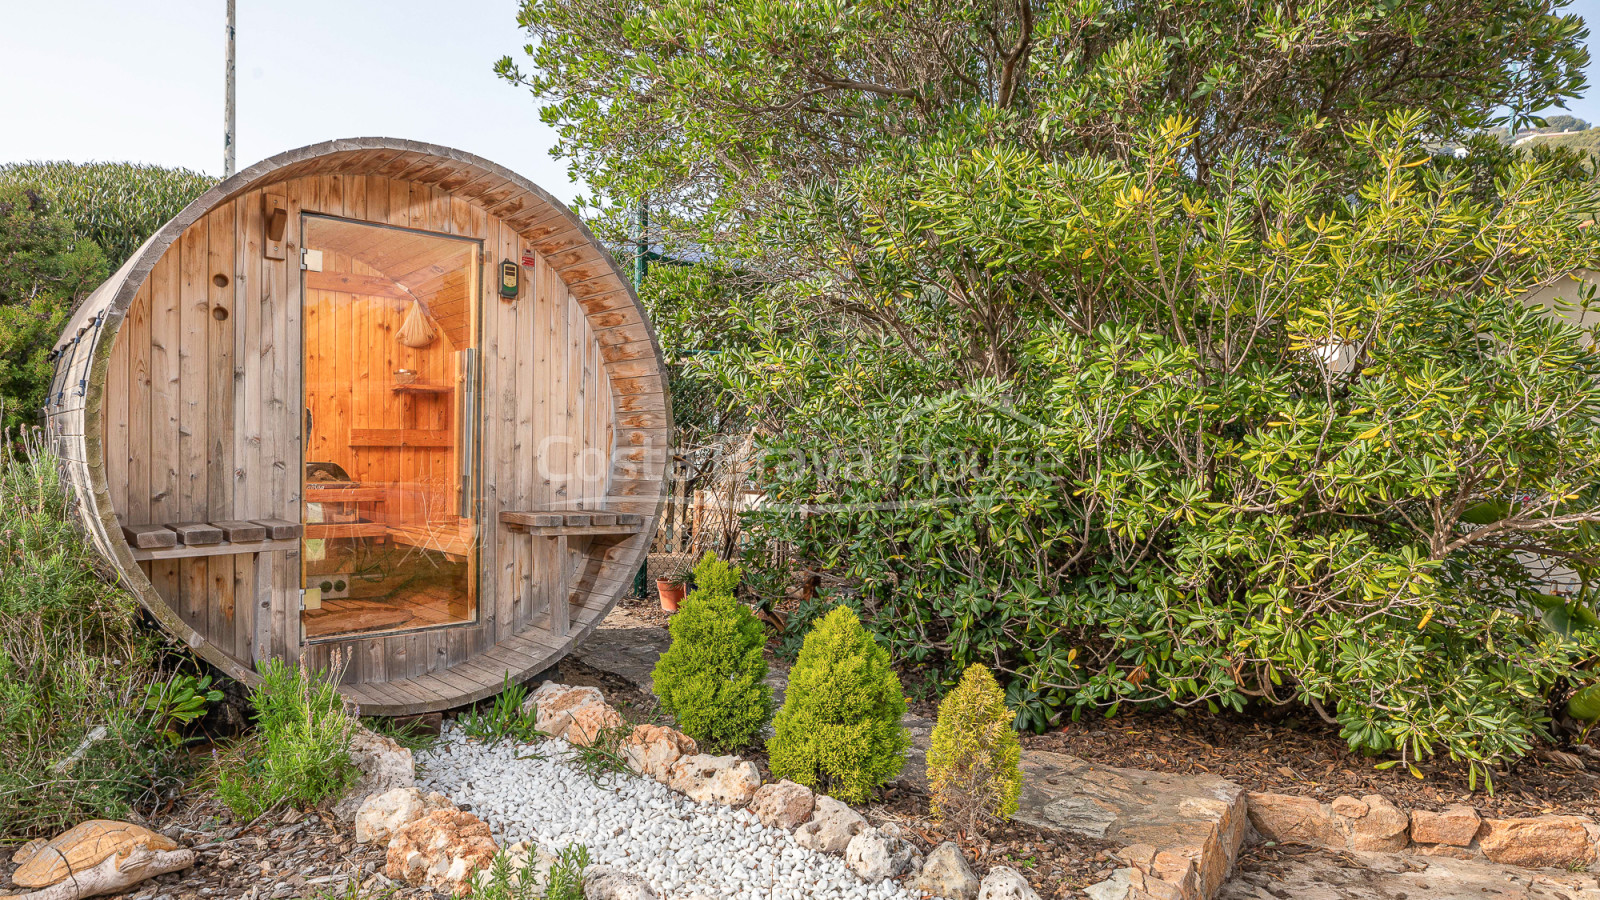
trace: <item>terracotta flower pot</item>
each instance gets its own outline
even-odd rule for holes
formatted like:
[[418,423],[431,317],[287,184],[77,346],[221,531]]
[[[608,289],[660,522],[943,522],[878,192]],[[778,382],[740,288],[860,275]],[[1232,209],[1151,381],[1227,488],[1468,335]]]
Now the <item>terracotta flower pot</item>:
[[677,611],[679,604],[684,598],[686,594],[686,586],[682,583],[675,583],[662,579],[657,579],[657,587],[660,600],[661,608],[669,613]]

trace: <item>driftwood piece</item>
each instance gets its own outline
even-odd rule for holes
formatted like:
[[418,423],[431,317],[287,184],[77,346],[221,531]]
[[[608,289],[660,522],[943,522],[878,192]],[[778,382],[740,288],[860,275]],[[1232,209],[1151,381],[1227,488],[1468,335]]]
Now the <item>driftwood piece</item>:
[[28,893],[6,895],[4,900],[74,900],[106,894],[123,892],[132,886],[155,876],[183,869],[194,864],[196,855],[192,848],[166,851],[137,847],[125,857],[112,855],[91,868],[70,876],[57,884]]
[[123,821],[95,819],[82,822],[46,841],[28,843],[12,857],[18,867],[11,875],[12,882],[23,888],[40,888],[53,885],[74,872],[86,871],[110,856],[127,853],[137,847],[167,851],[179,849],[179,845],[169,837],[139,825]]

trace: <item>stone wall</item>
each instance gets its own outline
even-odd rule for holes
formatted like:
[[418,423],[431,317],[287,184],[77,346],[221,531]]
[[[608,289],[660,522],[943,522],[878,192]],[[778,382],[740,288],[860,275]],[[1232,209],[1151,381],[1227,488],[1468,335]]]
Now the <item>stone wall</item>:
[[1457,804],[1439,811],[1403,810],[1380,795],[1342,796],[1327,804],[1309,797],[1253,792],[1246,795],[1249,821],[1261,838],[1273,841],[1299,843],[1335,850],[1441,855],[1461,859],[1486,859],[1495,863],[1533,868],[1587,868],[1600,859],[1600,824],[1583,815],[1554,815],[1520,818],[1483,818],[1471,807]]

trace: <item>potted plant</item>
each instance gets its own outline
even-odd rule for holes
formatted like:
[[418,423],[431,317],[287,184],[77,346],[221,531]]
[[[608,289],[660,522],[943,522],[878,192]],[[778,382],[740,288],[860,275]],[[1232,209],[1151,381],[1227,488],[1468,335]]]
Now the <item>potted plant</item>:
[[657,574],[656,583],[661,608],[668,613],[676,612],[687,591],[686,583],[690,574],[690,560],[687,555],[673,554],[664,561],[664,565]]

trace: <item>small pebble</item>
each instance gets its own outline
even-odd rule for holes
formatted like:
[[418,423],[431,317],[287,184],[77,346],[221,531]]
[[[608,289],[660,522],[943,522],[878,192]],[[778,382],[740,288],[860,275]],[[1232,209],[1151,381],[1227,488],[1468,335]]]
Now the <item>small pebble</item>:
[[574,843],[587,846],[592,861],[645,878],[658,896],[766,897],[772,900],[921,900],[892,881],[870,884],[857,877],[840,858],[800,848],[789,832],[760,826],[748,812],[711,804],[696,804],[652,780],[628,773],[603,775],[597,780],[570,761],[571,749],[560,739],[533,745],[504,742],[491,746],[470,740],[451,723],[432,746],[419,755],[419,789],[444,793],[461,808],[470,808],[490,825],[502,847],[526,839],[553,853]]

